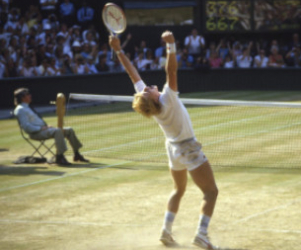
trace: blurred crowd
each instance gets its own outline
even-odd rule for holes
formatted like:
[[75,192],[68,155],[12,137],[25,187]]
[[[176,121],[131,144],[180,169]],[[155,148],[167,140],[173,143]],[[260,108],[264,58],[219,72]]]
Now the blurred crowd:
[[[89,74],[105,72],[120,72],[124,70],[117,58],[111,51],[107,43],[100,40],[100,35],[94,24],[95,16],[95,10],[84,0],[75,6],[72,0],[39,0],[40,5],[29,5],[27,10],[23,11],[15,7],[10,7],[10,0],[0,0],[0,78],[15,77],[51,76],[77,74]],[[301,67],[300,39],[298,33],[293,34],[288,44],[279,44],[278,40],[266,41],[246,41],[233,39],[222,39],[218,41],[207,41],[195,28],[183,41],[177,41],[177,57],[179,68],[203,69],[216,68],[226,68],[275,67],[279,68],[288,67]],[[162,40],[159,47],[149,47],[146,41],[142,39],[135,47],[134,53],[126,49],[132,38],[132,34],[127,34],[122,44],[125,53],[139,71],[164,69],[166,58],[165,44]]]
[[280,43],[276,38],[270,41],[262,39],[249,41],[245,39],[238,40],[233,37],[229,39],[224,38],[219,41],[210,41],[208,47],[204,46],[200,54],[196,56],[195,67],[224,68],[277,68],[294,67],[298,68],[301,67],[301,44],[298,33],[293,33],[288,43],[284,43],[281,39]]

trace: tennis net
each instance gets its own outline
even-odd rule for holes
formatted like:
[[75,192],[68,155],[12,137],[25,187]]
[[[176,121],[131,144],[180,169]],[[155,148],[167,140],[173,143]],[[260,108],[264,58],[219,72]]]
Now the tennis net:
[[[301,164],[301,104],[282,102],[218,100],[180,98],[189,112],[192,121],[196,137],[202,143],[204,152],[213,166],[254,167],[285,168],[299,168]],[[113,96],[78,94],[70,94],[67,109],[66,124],[74,128],[84,145],[82,152],[93,157],[120,159],[132,161],[141,161],[167,163],[167,157],[165,151],[164,135],[154,120],[146,118],[132,110],[131,105],[133,96]]]

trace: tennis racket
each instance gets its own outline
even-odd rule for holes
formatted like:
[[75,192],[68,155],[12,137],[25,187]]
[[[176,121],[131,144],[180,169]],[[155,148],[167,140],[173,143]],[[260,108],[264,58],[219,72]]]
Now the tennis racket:
[[102,11],[102,18],[105,25],[111,35],[119,34],[123,32],[126,28],[127,24],[126,19],[126,17],[122,9],[117,5],[113,3],[106,3]]

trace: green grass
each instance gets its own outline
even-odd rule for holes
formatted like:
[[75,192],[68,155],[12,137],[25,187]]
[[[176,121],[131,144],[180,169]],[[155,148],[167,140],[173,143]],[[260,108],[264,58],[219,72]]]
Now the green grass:
[[[172,187],[172,183],[167,167],[162,135],[151,119],[145,124],[138,121],[125,126],[129,119],[140,116],[128,113],[123,109],[114,113],[104,112],[92,109],[90,113],[84,116],[74,109],[67,119],[68,124],[73,126],[84,144],[82,151],[92,162],[88,164],[74,164],[70,167],[62,167],[45,164],[26,164],[16,165],[11,162],[21,155],[29,155],[32,150],[21,137],[15,119],[0,120],[0,249],[9,250],[50,250],[54,249],[91,250],[124,250],[141,249],[145,250],[166,249],[158,240],[166,202]],[[287,111],[263,110],[253,108],[243,111],[209,107],[189,109],[196,133],[203,144],[203,149],[212,163],[217,184],[219,188],[219,195],[209,232],[213,242],[228,250],[296,250],[300,249],[301,223],[301,173],[299,151],[300,140],[299,127],[300,116],[297,111],[287,119]],[[179,249],[197,249],[190,244],[197,226],[201,194],[189,178],[188,187],[174,225],[174,234],[180,245]],[[196,93],[190,97],[233,99],[242,98],[252,100],[298,101],[298,92],[226,92],[220,93]],[[156,162],[133,162],[130,158],[146,157],[146,150],[153,154]],[[48,124],[56,125],[56,118],[53,113],[44,117]],[[100,157],[88,151],[102,148],[105,153]],[[128,144],[132,140],[143,140],[144,144]],[[124,147],[115,146],[121,141],[125,143]],[[71,151],[66,157],[71,160]],[[160,140],[153,143],[155,136]],[[142,148],[146,141],[147,148]]]

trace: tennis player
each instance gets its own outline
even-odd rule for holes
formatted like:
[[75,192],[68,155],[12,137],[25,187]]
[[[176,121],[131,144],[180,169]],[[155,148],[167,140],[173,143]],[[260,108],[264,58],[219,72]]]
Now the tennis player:
[[217,197],[218,191],[210,164],[201,149],[201,144],[196,140],[189,115],[186,109],[178,97],[177,70],[176,50],[175,39],[172,32],[166,30],[162,35],[162,39],[166,42],[167,58],[165,72],[166,70],[166,83],[162,92],[159,92],[157,86],[147,86],[142,80],[138,72],[121,50],[120,41],[116,36],[110,36],[109,41],[110,45],[114,50],[126,70],[134,85],[136,92],[133,103],[134,110],[147,117],[153,117],[157,122],[164,133],[166,138],[166,148],[169,161],[170,170],[174,183],[174,189],[169,198],[165,215],[160,241],[166,245],[175,245],[176,243],[172,236],[172,226],[187,185],[187,171],[189,172],[194,182],[204,194],[201,206],[201,210],[198,228],[192,243],[204,249],[219,249],[212,245],[208,237],[207,231],[209,223],[213,213]]

